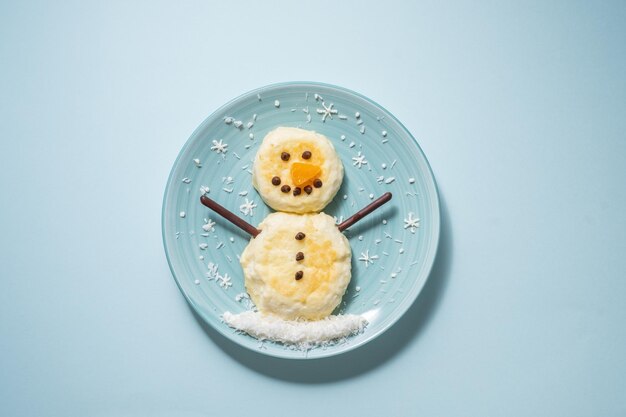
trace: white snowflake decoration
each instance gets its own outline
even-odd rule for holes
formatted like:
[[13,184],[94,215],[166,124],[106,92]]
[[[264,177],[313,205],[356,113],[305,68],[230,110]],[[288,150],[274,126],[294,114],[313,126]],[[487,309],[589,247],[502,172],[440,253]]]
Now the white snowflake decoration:
[[257,207],[257,205],[253,202],[255,201],[248,200],[246,197],[245,202],[245,203],[240,206],[240,210],[244,215],[248,216],[252,216],[253,214],[253,209]]
[[408,229],[412,232],[410,233],[415,233],[416,229],[420,227],[420,219],[418,218],[413,218],[413,214],[414,213],[410,212],[408,214],[408,218],[404,219],[405,226],[404,224],[404,229]]
[[319,108],[317,109],[317,113],[323,115],[322,117],[322,121],[325,122],[325,121],[328,116],[331,120],[333,118],[332,115],[336,115],[339,111],[335,109],[333,109],[334,104],[332,102],[328,107],[322,100],[321,104],[323,108]]
[[359,151],[357,155],[357,156],[352,158],[353,162],[353,165],[360,169],[362,166],[368,164],[368,162],[365,158],[365,156]]
[[205,218],[205,223],[206,224],[202,225],[202,229],[206,232],[214,231],[214,227],[216,223],[210,219],[206,220]]
[[226,290],[232,286],[231,277],[230,278],[226,272],[223,276],[221,275],[217,275],[217,281],[220,287],[221,287]]
[[218,265],[213,263],[214,262],[209,262],[207,266],[208,270],[208,271],[206,274],[209,280],[215,279],[218,275]]
[[216,153],[221,154],[219,153],[225,154],[227,151],[228,144],[226,143],[222,143],[224,142],[220,139],[219,141],[215,140],[212,141],[213,145],[210,149],[216,152]]
[[365,263],[366,268],[370,265],[368,264],[373,264],[375,260],[379,259],[379,255],[369,255],[369,250],[365,250],[367,251],[361,253],[361,257],[357,260],[362,261]]

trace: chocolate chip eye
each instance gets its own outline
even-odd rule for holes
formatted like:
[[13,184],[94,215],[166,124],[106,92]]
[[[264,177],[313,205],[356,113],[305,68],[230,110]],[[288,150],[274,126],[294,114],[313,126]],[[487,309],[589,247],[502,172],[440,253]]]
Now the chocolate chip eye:
[[295,274],[295,279],[298,280],[302,279],[303,277],[303,271],[297,271]]
[[299,187],[295,187],[293,190],[293,195],[296,196],[300,195],[302,191],[303,190]]
[[304,255],[303,252],[298,252],[295,257],[296,261],[302,261],[304,259]]
[[311,193],[313,189],[310,185],[306,185],[304,188],[304,190],[307,194],[311,194]]
[[315,179],[313,183],[314,187],[317,188],[321,188],[323,184],[321,180],[319,179]]
[[305,159],[310,159],[312,155],[313,154],[309,151],[304,151],[302,155],[302,158]]
[[278,176],[274,176],[271,181],[274,186],[276,186],[280,185],[281,181],[281,180]]
[[281,191],[284,193],[287,193],[291,191],[291,187],[288,185],[284,185],[281,187]]
[[286,152],[282,152],[281,155],[281,159],[284,161],[288,161],[290,158],[290,154]]
[[306,235],[302,232],[298,232],[295,236],[295,239],[298,240],[302,240],[304,239]]

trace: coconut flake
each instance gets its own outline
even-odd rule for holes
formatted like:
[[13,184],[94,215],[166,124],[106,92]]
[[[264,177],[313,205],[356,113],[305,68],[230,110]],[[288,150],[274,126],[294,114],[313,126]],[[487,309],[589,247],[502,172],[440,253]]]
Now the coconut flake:
[[349,314],[345,315],[330,316],[322,320],[314,321],[289,321],[252,311],[246,311],[238,314],[226,312],[222,316],[224,321],[228,326],[246,333],[260,340],[267,340],[305,347],[313,346],[339,339],[362,332],[369,322],[362,316]]

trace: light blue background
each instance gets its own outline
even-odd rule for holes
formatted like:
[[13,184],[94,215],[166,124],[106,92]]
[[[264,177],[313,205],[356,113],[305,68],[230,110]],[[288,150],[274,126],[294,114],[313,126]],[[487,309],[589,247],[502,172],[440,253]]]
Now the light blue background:
[[[464,416],[626,416],[626,2],[455,2],[320,2],[262,4],[258,2],[185,2],[179,6],[156,2],[4,2],[0,3],[0,361],[0,416],[26,416],[377,415]],[[292,362],[259,356],[233,345],[195,319],[169,273],[161,242],[160,211],[165,181],[177,153],[196,126],[217,107],[243,92],[270,83],[290,80],[314,80],[345,86],[373,98],[397,116],[418,139],[433,168],[442,194],[443,224],[439,259],[429,282],[410,312],[384,337],[352,353],[320,361]]]

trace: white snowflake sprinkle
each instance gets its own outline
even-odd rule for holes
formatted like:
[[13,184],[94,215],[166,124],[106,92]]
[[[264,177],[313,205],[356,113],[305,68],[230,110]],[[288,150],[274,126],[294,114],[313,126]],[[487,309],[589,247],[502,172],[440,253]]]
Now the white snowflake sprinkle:
[[412,232],[410,233],[415,233],[416,229],[419,228],[420,224],[420,219],[418,218],[413,218],[413,214],[414,213],[410,212],[408,214],[408,218],[404,219],[405,226],[404,224],[404,229],[408,229]]
[[362,166],[367,164],[368,162],[365,158],[365,156],[359,151],[357,155],[357,156],[352,158],[353,162],[353,165],[360,169]]
[[220,139],[219,141],[215,140],[212,141],[213,145],[210,149],[216,152],[216,153],[221,154],[219,153],[225,154],[227,151],[228,144],[226,143],[222,143],[224,142]]
[[202,229],[206,232],[214,231],[214,227],[216,223],[210,219],[205,219],[205,223],[206,224],[202,225]]
[[248,193],[248,191],[242,191],[237,194],[240,196],[246,196]]
[[346,136],[342,134],[340,137],[340,138],[343,142],[346,138]]
[[360,128],[360,130],[359,130],[361,134],[364,134],[366,129],[365,126],[366,125],[362,125]]
[[408,180],[410,184],[416,183],[415,182],[415,178],[409,178],[409,180]]
[[226,290],[232,286],[231,278],[229,277],[227,273],[226,272],[223,276],[219,275],[217,275],[217,281],[220,287],[221,287]]
[[250,140],[254,139],[254,134],[252,133],[249,134],[249,139],[252,139]]
[[280,106],[280,102],[279,100],[275,100],[274,102],[274,106],[277,108],[281,107]]
[[355,118],[359,119],[361,115],[360,116],[360,112],[357,111],[355,114]]
[[357,260],[362,261],[365,263],[366,268],[370,265],[368,264],[373,264],[375,260],[379,259],[379,255],[369,255],[369,250],[365,250],[367,251],[361,253],[361,257]]
[[241,129],[243,125],[243,122],[240,120],[236,120],[233,124],[237,129]]
[[214,262],[209,262],[207,265],[208,273],[207,271],[206,275],[209,280],[214,279],[217,277],[218,273],[218,265],[213,263]]
[[197,278],[194,282],[194,284],[199,285],[200,284],[200,280],[198,279]]
[[253,202],[255,201],[248,200],[246,197],[245,202],[245,203],[240,206],[240,210],[244,215],[248,216],[252,216],[253,214],[253,209],[257,207],[257,205]]
[[190,184],[191,183],[191,179],[190,179],[186,177],[182,179],[182,182],[186,184]]
[[208,248],[208,244],[206,243],[201,243],[200,245],[199,243],[199,248],[202,250],[206,250]]
[[210,188],[206,186],[202,185],[201,187],[200,185],[200,191],[201,195],[204,195],[209,193],[210,192]]
[[228,124],[229,125],[233,123],[235,119],[232,117],[225,117],[224,120],[225,124]]
[[369,196],[370,199],[374,199],[374,194],[370,193]]
[[322,121],[325,122],[325,121],[328,116],[331,120],[334,117],[331,117],[339,112],[335,109],[333,109],[334,104],[332,103],[328,106],[322,101],[321,105],[324,108],[320,109],[320,108],[316,109],[317,113],[323,115],[322,117]]
[[179,215],[181,218],[185,218],[186,217],[186,213],[185,211],[181,211],[179,214]]
[[355,142],[350,142],[349,147],[352,148],[355,146]]
[[385,130],[383,130],[382,133],[381,133],[383,137],[386,137],[387,135],[387,131]]
[[193,161],[196,167],[201,168],[202,166],[201,162],[200,160],[196,158],[197,159],[193,159]]
[[386,163],[382,163],[381,166],[382,169],[386,169],[387,167]]
[[385,180],[385,184],[390,184],[395,181],[395,177],[389,177]]
[[384,176],[378,176],[376,179],[376,180],[378,184],[382,184],[384,181]]

